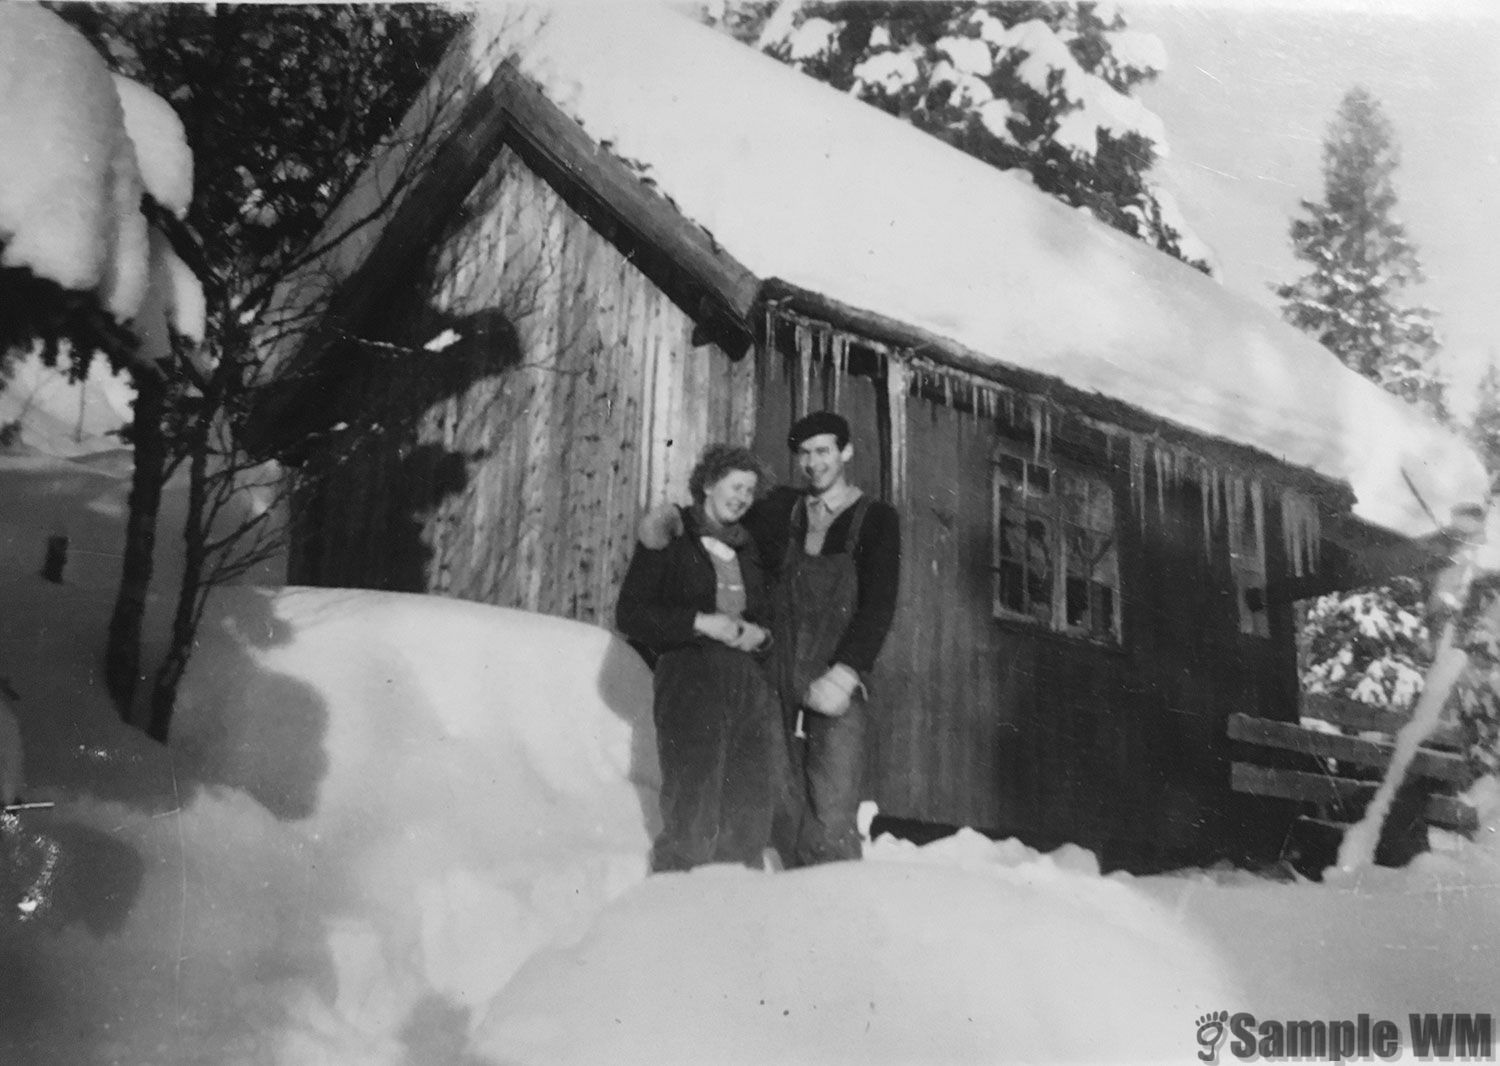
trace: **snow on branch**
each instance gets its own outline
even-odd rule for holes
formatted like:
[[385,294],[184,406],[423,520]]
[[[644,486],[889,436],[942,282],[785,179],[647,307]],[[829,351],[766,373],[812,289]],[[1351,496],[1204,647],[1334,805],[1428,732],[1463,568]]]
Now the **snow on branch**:
[[[153,199],[178,219],[186,213],[192,190],[192,161],[180,121],[169,104],[141,85],[110,73],[103,60],[83,36],[50,11],[34,5],[6,5],[0,9],[0,266],[23,270],[40,281],[91,298],[116,322],[130,325],[142,341],[134,358],[145,363],[170,355],[169,333],[203,336],[203,296],[197,280],[164,239],[154,238],[143,205]],[[161,323],[146,320],[157,312],[165,317]],[[39,330],[58,328],[50,319]]]

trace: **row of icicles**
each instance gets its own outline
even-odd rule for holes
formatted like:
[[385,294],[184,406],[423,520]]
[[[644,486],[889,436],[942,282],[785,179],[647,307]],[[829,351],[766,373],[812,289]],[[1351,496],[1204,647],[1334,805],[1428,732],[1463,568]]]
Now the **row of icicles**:
[[[1180,490],[1190,481],[1200,485],[1204,549],[1211,554],[1214,528],[1231,529],[1231,544],[1254,535],[1254,545],[1265,545],[1266,483],[1259,477],[1225,468],[1187,447],[1067,411],[1048,399],[1017,391],[983,377],[857,337],[821,323],[771,307],[767,315],[767,336],[773,337],[782,322],[792,327],[797,416],[809,413],[815,366],[831,374],[831,408],[839,411],[843,384],[854,345],[871,352],[881,361],[888,405],[892,493],[897,502],[905,499],[907,456],[906,395],[914,393],[941,396],[943,405],[981,421],[1030,426],[1035,459],[1050,455],[1054,419],[1072,418],[1105,434],[1111,461],[1117,441],[1128,447],[1130,484],[1136,512],[1144,526],[1148,505],[1148,467],[1154,472],[1156,510],[1164,521],[1167,489]],[[1305,492],[1279,485],[1271,490],[1278,493],[1285,557],[1292,572],[1301,577],[1317,568],[1320,527],[1317,503]],[[773,376],[782,360],[766,361]]]

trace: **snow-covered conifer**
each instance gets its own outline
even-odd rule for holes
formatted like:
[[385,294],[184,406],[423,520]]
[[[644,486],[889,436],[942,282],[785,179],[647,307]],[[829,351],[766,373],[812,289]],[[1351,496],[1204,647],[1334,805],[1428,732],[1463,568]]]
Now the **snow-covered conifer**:
[[[1398,217],[1393,175],[1400,161],[1394,130],[1378,101],[1365,89],[1357,86],[1346,93],[1328,129],[1323,148],[1324,199],[1302,202],[1303,215],[1292,220],[1290,235],[1295,253],[1310,269],[1297,281],[1276,287],[1287,321],[1314,336],[1351,368],[1437,417],[1442,417],[1441,384],[1431,364],[1439,346],[1431,310],[1405,302],[1407,288],[1423,281],[1418,255]],[[1302,633],[1302,679],[1305,689],[1403,711],[1413,704],[1431,660],[1421,583],[1402,577],[1387,585],[1321,597],[1310,606]]]
[[977,3],[866,4],[749,0],[704,4],[707,21],[810,75],[907,121],[997,168],[1022,172],[1041,190],[1209,273],[1211,252],[1190,230],[1169,196],[1148,177],[1153,163],[1168,152],[1162,121],[1130,94],[1166,67],[1165,51],[1155,36],[1129,30],[1116,6],[1103,3]]
[[1417,253],[1396,213],[1397,198],[1392,177],[1401,159],[1393,129],[1378,101],[1363,87],[1354,87],[1344,97],[1324,139],[1324,198],[1301,203],[1305,215],[1293,220],[1290,233],[1296,256],[1311,267],[1301,279],[1276,288],[1286,320],[1314,336],[1350,367],[1406,399],[1441,415],[1441,385],[1432,366],[1439,343],[1432,310],[1406,302],[1406,289],[1424,280]]

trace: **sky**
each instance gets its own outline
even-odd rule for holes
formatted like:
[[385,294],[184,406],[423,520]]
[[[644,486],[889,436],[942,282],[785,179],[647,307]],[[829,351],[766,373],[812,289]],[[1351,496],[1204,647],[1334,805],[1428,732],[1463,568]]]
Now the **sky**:
[[1302,199],[1322,199],[1321,140],[1343,94],[1356,84],[1366,86],[1383,105],[1403,155],[1395,180],[1399,212],[1429,278],[1415,295],[1438,313],[1451,375],[1460,389],[1486,360],[1500,356],[1500,303],[1492,294],[1500,269],[1500,4],[1488,8],[1465,0],[1332,1],[1296,6],[1250,2],[1182,5],[1126,1],[1121,5],[1130,27],[1156,33],[1166,45],[1171,67],[1137,95],[1165,120],[1171,154],[1157,169],[1189,219],[1218,255],[1224,285],[1275,308],[1269,284],[1293,280],[1302,273],[1290,250],[1288,227]]

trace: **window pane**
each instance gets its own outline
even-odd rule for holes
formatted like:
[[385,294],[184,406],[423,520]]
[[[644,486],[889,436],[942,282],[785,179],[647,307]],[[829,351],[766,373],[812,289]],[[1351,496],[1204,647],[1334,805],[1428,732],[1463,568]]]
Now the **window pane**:
[[1053,523],[1037,516],[1028,516],[1026,524],[1026,590],[1029,613],[1041,621],[1052,622],[1052,599],[1054,578],[1052,556]]
[[1089,512],[1089,484],[1085,479],[1063,473],[1057,475],[1059,515],[1066,522],[1078,526],[1086,525]]
[[1091,486],[1087,515],[1083,524],[1096,531],[1112,535],[1114,531],[1114,518],[1113,495],[1107,486],[1096,483]]
[[1094,583],[1091,587],[1091,630],[1094,636],[1105,638],[1117,638],[1118,634],[1115,629],[1115,595],[1112,587]]
[[1066,583],[1066,625],[1071,628],[1088,628],[1090,583],[1080,578],[1069,576]]
[[1019,564],[1024,561],[1026,554],[1026,535],[1024,525],[1024,513],[1008,509],[1001,517],[1000,542],[1000,556],[1002,560],[1014,560]]
[[1093,580],[1106,584],[1113,588],[1119,588],[1118,558],[1116,546],[1112,535],[1107,537],[1096,538],[1094,562],[1090,575]]
[[1006,609],[1020,613],[1025,613],[1024,578],[1024,568],[1017,562],[1002,562],[999,568],[999,597],[1001,605]]
[[1115,613],[1119,599],[1119,566],[1114,537],[1115,509],[1110,485],[1100,479],[1032,460],[1020,445],[1012,455],[1002,448],[995,451],[993,470],[995,503],[994,554],[994,600],[996,612],[1031,618],[1048,628],[1106,641],[1119,639]]

